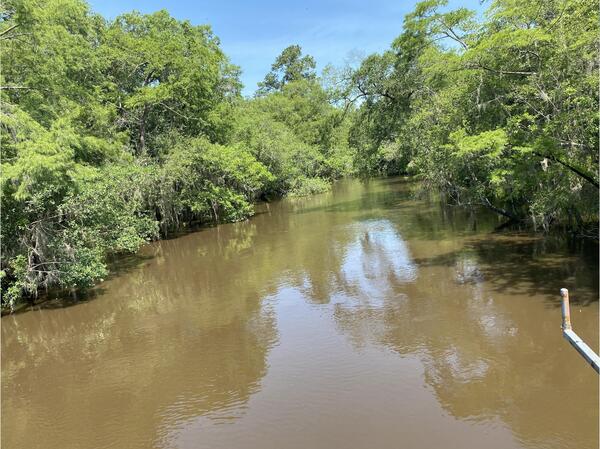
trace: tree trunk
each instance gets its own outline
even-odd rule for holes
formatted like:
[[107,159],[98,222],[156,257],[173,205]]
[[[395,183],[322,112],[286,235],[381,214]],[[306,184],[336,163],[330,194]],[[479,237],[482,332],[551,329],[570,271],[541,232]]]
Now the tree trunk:
[[143,155],[145,152],[145,143],[146,123],[148,111],[148,107],[144,106],[139,126],[139,134],[138,151],[138,155]]
[[562,165],[570,170],[593,185],[597,188],[600,188],[599,183],[589,174],[584,173],[579,169],[561,160],[557,157],[553,155],[546,155],[536,152],[535,151],[535,155],[549,159]]

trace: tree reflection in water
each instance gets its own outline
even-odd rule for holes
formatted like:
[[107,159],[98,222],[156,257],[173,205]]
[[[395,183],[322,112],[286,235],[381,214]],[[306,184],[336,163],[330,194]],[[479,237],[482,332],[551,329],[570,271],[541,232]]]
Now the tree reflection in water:
[[[339,183],[333,193],[259,206],[257,216],[248,222],[219,226],[148,246],[138,258],[122,261],[121,272],[100,285],[93,300],[47,303],[47,308],[2,318],[2,445],[8,447],[192,447],[365,447],[396,447],[400,438],[412,447],[443,443],[449,434],[466,447],[482,447],[482,435],[504,436],[497,444],[531,447],[598,447],[597,378],[561,338],[558,288],[570,287],[574,301],[574,324],[585,341],[598,342],[598,313],[597,246],[567,247],[560,240],[512,232],[492,232],[499,223],[495,216],[439,206],[437,201],[415,199],[417,185],[398,179]],[[439,428],[440,436],[418,433],[418,427]]]

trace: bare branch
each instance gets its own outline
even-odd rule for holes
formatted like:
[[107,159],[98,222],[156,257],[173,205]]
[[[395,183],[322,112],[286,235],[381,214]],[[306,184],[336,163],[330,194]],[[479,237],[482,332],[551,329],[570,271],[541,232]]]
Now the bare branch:
[[0,37],[3,36],[19,26],[18,22],[17,24],[14,25],[1,32],[0,33]]

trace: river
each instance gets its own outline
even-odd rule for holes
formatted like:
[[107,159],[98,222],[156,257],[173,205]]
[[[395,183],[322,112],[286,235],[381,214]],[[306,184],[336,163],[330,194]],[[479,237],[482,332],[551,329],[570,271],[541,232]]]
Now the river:
[[5,449],[186,448],[237,449],[374,448],[517,448],[596,449],[598,445],[598,376],[561,336],[560,287],[571,289],[573,329],[598,351],[598,245],[588,242],[575,243],[513,230],[498,231],[501,220],[487,211],[470,212],[414,196],[418,185],[398,178],[360,182],[355,180],[338,182],[331,193],[258,205],[256,216],[245,222],[216,226],[146,246],[138,255],[121,259],[113,275],[84,297],[59,299],[1,319],[2,395],[1,444]]

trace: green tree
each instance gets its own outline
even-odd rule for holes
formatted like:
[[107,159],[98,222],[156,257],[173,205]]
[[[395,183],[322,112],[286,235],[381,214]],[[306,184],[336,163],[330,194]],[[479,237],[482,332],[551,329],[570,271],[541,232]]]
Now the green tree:
[[271,92],[280,90],[288,83],[301,80],[314,80],[316,77],[316,63],[313,57],[309,55],[302,56],[302,48],[298,45],[291,45],[284,49],[271,66],[271,70],[265,77],[264,81],[259,83],[258,95],[262,95]]
[[167,11],[163,10],[149,15],[134,12],[117,17],[106,29],[99,52],[107,64],[106,86],[109,101],[117,107],[119,128],[127,130],[138,155],[145,154],[150,146],[150,153],[156,155],[160,141],[158,137],[167,132],[175,132],[189,136],[204,134],[215,140],[223,141],[226,135],[225,124],[222,115],[227,111],[227,104],[239,96],[240,86],[237,68],[231,65],[219,47],[218,41],[208,26],[194,26],[186,21],[180,22],[170,16]]
[[368,57],[354,75],[352,88],[363,98],[351,132],[351,143],[357,149],[359,167],[364,173],[409,171],[419,175],[432,187],[442,188],[456,204],[483,205],[513,219],[528,219],[546,229],[556,223],[584,228],[588,222],[597,223],[598,174],[598,117],[597,112],[598,67],[597,48],[598,24],[590,1],[566,0],[549,2],[535,1],[526,4],[510,0],[498,0],[492,3],[485,20],[478,24],[473,13],[463,8],[453,11],[446,11],[444,1],[428,0],[417,5],[414,12],[406,16],[403,33],[392,43],[392,52]]

